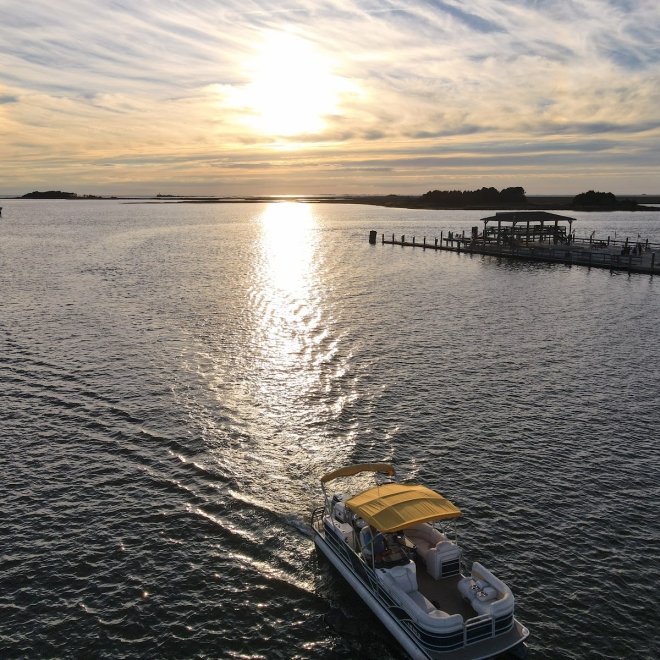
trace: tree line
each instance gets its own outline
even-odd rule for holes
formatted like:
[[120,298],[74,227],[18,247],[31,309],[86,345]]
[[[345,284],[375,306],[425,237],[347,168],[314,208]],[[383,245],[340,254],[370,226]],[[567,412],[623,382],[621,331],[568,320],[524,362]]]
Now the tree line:
[[500,191],[493,187],[482,187],[481,189],[461,191],[462,190],[434,190],[424,193],[421,197],[424,202],[435,205],[458,206],[496,204],[494,205],[525,204],[527,202],[525,190],[521,187],[511,187],[505,188]]
[[618,209],[627,210],[632,209],[638,206],[636,201],[629,199],[623,199],[619,200],[612,192],[598,192],[591,190],[574,196],[571,207],[576,209],[585,208],[595,208]]

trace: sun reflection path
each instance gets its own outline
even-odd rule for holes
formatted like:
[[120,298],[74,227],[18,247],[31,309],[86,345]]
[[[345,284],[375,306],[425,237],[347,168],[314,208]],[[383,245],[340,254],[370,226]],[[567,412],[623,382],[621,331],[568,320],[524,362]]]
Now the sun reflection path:
[[253,363],[251,372],[254,402],[259,401],[259,428],[252,428],[252,437],[260,443],[259,460],[280,463],[283,459],[290,464],[309,470],[311,456],[316,460],[327,461],[323,439],[326,424],[340,413],[334,404],[338,398],[344,400],[354,388],[343,378],[352,356],[344,354],[343,338],[337,334],[337,321],[333,316],[329,293],[331,286],[320,243],[322,235],[313,205],[294,202],[268,204],[259,218],[261,241],[255,265],[257,270],[251,293]]
[[[316,221],[310,205],[288,202],[269,204],[260,217],[261,243],[255,306],[254,310],[257,315],[255,327],[256,339],[262,350],[262,356],[269,365],[269,373],[263,375],[261,386],[268,391],[262,393],[278,399],[288,387],[282,387],[285,383],[302,388],[310,388],[318,376],[313,364],[314,350],[327,333],[323,323],[323,290],[319,275]],[[277,404],[276,400],[270,399],[270,405]],[[284,377],[284,383],[277,375]]]
[[205,409],[203,399],[194,393],[186,403],[195,407],[195,423],[202,424],[214,461],[222,474],[231,474],[231,498],[266,510],[305,515],[311,505],[310,494],[318,489],[318,476],[347,461],[369,414],[369,404],[354,406],[364,399],[360,385],[366,363],[355,361],[357,339],[341,299],[346,292],[344,272],[324,241],[329,232],[317,205],[294,202],[273,202],[262,207],[255,205],[250,227],[249,251],[241,253],[248,261],[240,267],[227,265],[235,283],[226,282],[219,290],[217,304],[231,309],[222,315],[223,324],[213,337],[207,337],[191,362],[216,402]]
[[294,202],[269,203],[260,217],[262,234],[261,249],[263,282],[267,284],[268,288],[282,301],[284,297],[300,300],[308,299],[313,285],[319,285],[317,272],[314,262],[315,243],[314,234],[316,227],[316,220],[310,205]]

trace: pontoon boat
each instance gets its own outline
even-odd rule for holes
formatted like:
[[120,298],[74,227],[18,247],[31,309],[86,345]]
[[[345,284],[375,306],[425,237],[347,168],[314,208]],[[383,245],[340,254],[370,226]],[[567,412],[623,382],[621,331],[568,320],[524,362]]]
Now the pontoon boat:
[[[354,589],[412,658],[464,660],[491,657],[513,650],[516,655],[524,655],[528,630],[514,618],[514,598],[511,590],[480,563],[474,561],[468,574],[461,573],[461,550],[449,533],[448,522],[462,515],[460,510],[443,496],[424,486],[398,483],[393,480],[395,469],[387,463],[351,465],[322,476],[321,482],[325,504],[313,512],[311,522],[315,544]],[[352,477],[372,472],[377,485],[352,495],[343,491],[328,492],[328,483],[341,478]]]

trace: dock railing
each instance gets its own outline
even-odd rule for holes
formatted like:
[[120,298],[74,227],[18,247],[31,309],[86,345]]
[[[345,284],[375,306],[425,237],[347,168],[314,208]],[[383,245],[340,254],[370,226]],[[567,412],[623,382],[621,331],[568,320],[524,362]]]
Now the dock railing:
[[435,237],[431,243],[425,235],[421,241],[414,236],[408,239],[402,234],[399,240],[393,233],[391,239],[382,234],[380,243],[446,251],[558,263],[650,274],[660,274],[660,243],[638,240],[634,242],[608,237],[607,241],[591,238],[573,238],[566,242],[541,242],[527,243],[523,241],[507,242],[485,241],[450,232],[446,238],[442,231],[439,239]]

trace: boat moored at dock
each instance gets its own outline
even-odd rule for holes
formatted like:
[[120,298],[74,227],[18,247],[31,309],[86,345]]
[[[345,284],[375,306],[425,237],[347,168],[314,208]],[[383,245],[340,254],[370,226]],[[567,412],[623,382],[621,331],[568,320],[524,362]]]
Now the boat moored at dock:
[[[475,561],[465,575],[461,570],[461,551],[447,526],[462,514],[455,505],[438,493],[424,486],[396,482],[394,468],[386,463],[351,465],[326,474],[321,480],[325,504],[313,512],[311,522],[314,539],[317,547],[347,581],[409,655],[414,658],[444,658],[462,660],[492,657],[513,649],[523,656],[528,630],[514,618],[514,597],[510,589],[488,569]],[[341,478],[364,477],[365,473],[373,475],[377,484],[352,494],[341,489],[330,493],[327,484]]]

